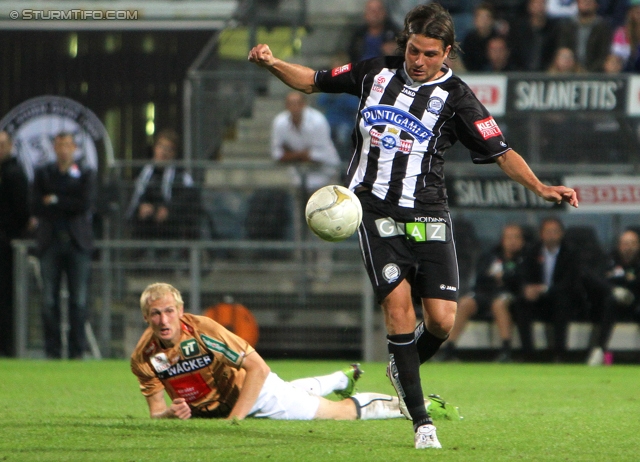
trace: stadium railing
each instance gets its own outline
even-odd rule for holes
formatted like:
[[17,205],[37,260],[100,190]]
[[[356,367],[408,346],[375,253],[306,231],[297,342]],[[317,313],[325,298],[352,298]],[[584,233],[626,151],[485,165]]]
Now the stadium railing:
[[[340,244],[330,244],[308,235],[302,216],[302,191],[292,183],[288,170],[271,162],[216,162],[190,161],[177,164],[191,172],[201,193],[201,204],[184,204],[199,214],[203,224],[197,237],[188,239],[135,240],[131,238],[131,225],[123,216],[132,192],[136,169],[141,163],[116,162],[102,187],[113,190],[100,196],[107,201],[98,209],[96,233],[98,237],[91,275],[91,326],[103,357],[127,357],[144,327],[138,306],[138,297],[147,284],[161,280],[173,283],[184,291],[188,310],[198,313],[230,296],[256,314],[261,330],[260,350],[271,356],[291,356],[384,358],[384,338],[379,311],[373,299],[355,236]],[[457,240],[464,278],[460,287],[468,286],[478,251],[496,243],[498,229],[507,222],[517,222],[535,227],[541,217],[553,212],[560,215],[567,226],[587,223],[594,227],[605,248],[609,250],[618,230],[637,221],[637,213],[604,212],[590,215],[573,214],[561,209],[515,207],[511,209],[461,205],[457,203],[452,189],[452,215],[459,234]],[[40,333],[38,264],[31,241],[15,241],[15,303],[18,353],[22,356],[39,356],[43,341]],[[463,182],[470,175],[476,182],[493,176],[500,170],[467,162],[448,164],[449,170]],[[576,166],[558,165],[557,175],[574,171]],[[608,170],[602,165],[584,170],[592,174],[603,173]],[[283,215],[273,220],[275,208]],[[318,258],[319,253],[331,256],[324,260]],[[488,344],[485,336],[477,345]]]

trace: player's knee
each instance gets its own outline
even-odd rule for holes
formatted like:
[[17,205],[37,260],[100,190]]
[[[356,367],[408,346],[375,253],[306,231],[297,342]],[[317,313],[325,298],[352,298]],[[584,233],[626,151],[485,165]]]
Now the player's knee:
[[444,338],[448,335],[453,328],[455,321],[455,309],[451,309],[440,313],[438,316],[433,316],[429,317],[427,324],[428,330],[437,337]]
[[385,315],[385,323],[390,334],[395,334],[412,332],[415,327],[415,312],[413,308],[409,309],[399,306],[393,307],[383,307]]
[[320,398],[320,403],[314,419],[348,420],[355,420],[358,418],[356,406],[352,399],[346,399],[339,401],[331,401],[324,398]]

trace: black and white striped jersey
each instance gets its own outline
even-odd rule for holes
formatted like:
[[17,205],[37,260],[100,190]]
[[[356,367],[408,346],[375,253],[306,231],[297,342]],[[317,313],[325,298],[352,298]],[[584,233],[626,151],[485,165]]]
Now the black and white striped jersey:
[[335,93],[344,92],[361,97],[356,122],[356,147],[348,169],[349,186],[352,190],[361,185],[368,187],[378,197],[404,207],[414,207],[417,201],[420,206],[440,210],[447,208],[447,197],[444,180],[444,158],[446,150],[459,139],[470,151],[474,163],[489,163],[509,149],[500,129],[485,107],[481,104],[467,85],[448,68],[442,68],[446,75],[436,80],[424,83],[414,82],[404,71],[404,57],[383,57],[316,72],[315,83],[322,92]]

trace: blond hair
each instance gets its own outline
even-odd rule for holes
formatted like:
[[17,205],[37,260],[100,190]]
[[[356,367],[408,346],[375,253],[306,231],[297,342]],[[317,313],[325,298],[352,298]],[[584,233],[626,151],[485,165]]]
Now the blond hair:
[[178,307],[183,307],[184,303],[180,291],[168,283],[156,282],[147,286],[141,295],[140,300],[140,306],[143,316],[147,316],[149,311],[149,307],[152,302],[161,298],[169,294],[171,294],[176,302]]

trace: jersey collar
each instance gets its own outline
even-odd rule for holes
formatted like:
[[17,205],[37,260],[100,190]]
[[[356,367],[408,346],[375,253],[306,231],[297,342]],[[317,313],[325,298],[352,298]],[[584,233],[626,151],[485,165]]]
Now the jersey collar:
[[415,87],[426,85],[435,85],[444,82],[452,76],[453,72],[450,68],[445,65],[440,70],[445,73],[443,76],[437,79],[428,82],[420,83],[414,81],[408,74],[406,70],[406,62],[404,62],[402,68],[398,71],[402,77],[406,82],[406,86]]

